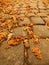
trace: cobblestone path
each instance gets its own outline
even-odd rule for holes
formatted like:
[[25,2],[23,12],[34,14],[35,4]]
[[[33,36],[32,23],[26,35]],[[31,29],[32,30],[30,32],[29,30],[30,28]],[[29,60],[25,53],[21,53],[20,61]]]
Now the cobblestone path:
[[[9,0],[4,0],[2,1],[0,0],[0,65],[49,65],[49,2],[41,0],[11,0],[13,1]],[[8,35],[12,34],[14,38],[15,37],[18,37],[18,40],[16,39],[19,43],[20,42],[19,44],[15,43],[16,44],[12,43],[10,45],[10,41],[9,44],[6,43],[10,40],[8,40]],[[2,32],[6,32],[7,34],[6,39],[4,40],[2,42],[2,39],[4,39],[4,35],[3,36],[1,40],[1,34]],[[5,45],[9,45],[10,48],[8,49],[4,48],[7,46]],[[37,49],[38,47],[38,51]]]

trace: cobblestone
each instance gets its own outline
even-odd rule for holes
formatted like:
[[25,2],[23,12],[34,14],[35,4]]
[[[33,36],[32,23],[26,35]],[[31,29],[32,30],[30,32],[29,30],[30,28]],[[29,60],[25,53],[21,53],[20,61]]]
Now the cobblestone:
[[[49,46],[48,48],[49,44],[49,41],[46,41],[46,39],[39,39],[39,42],[36,46],[35,43],[33,41],[33,39],[29,40],[30,42],[30,49],[28,51],[28,56],[29,56],[28,60],[31,64],[32,65],[48,65],[49,63],[48,59],[49,61],[49,50],[48,52]],[[31,50],[32,47],[38,47],[40,49],[43,56],[42,60],[37,60],[37,59],[34,55]]]
[[31,17],[31,21],[35,24],[44,24],[44,21],[39,17]]
[[9,49],[5,49],[5,48],[7,41],[4,41],[2,46],[0,48],[0,65],[23,65],[24,59],[24,55],[23,57],[24,52],[23,48],[24,50],[24,47],[22,43],[20,45],[13,47],[12,47]]
[[48,34],[49,30],[47,27],[48,26],[37,25],[39,26],[35,25],[37,26],[34,26],[34,33],[40,37],[45,37],[43,38],[49,37],[49,32]]

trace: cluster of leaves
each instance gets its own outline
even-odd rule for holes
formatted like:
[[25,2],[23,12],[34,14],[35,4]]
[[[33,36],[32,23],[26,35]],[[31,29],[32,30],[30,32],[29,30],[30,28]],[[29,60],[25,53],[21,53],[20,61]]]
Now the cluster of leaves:
[[41,52],[38,48],[34,47],[32,47],[32,51],[34,54],[38,59],[42,59]]

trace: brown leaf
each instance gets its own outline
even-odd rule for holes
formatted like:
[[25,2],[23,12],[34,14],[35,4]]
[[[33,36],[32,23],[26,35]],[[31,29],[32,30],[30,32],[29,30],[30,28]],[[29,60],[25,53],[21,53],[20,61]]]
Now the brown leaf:
[[34,43],[38,44],[39,43],[39,39],[37,38],[36,38],[32,41],[34,41]]

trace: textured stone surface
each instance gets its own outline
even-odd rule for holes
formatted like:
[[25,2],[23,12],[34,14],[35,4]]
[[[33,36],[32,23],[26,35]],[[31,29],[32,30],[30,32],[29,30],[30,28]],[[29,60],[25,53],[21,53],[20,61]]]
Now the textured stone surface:
[[23,65],[24,59],[24,55],[23,57],[24,52],[24,48],[22,42],[20,45],[14,46],[8,49],[5,49],[6,45],[6,41],[4,41],[1,46],[0,49],[0,65]]
[[44,21],[39,17],[31,17],[31,21],[35,24],[44,24]]
[[37,16],[46,17],[47,17],[47,11],[46,13],[42,12],[44,13],[40,12],[42,13],[38,13]]
[[28,34],[24,31],[24,27],[18,27],[14,29],[13,32],[15,36],[26,36]]
[[49,22],[49,17],[42,18],[45,20],[45,22]]
[[25,24],[29,24],[30,23],[30,19],[26,17],[26,19],[25,17],[23,21],[20,20],[19,23],[20,25]]
[[[30,17],[35,16],[35,13],[33,12],[32,13],[28,13],[28,15],[26,16]],[[31,10],[33,11],[35,10]],[[37,11],[36,10],[36,12],[37,12]]]
[[47,27],[48,26],[37,25],[39,26],[35,25],[37,26],[34,26],[34,33],[39,36],[42,37],[46,37],[44,38],[49,37],[49,32],[48,34],[49,30]]
[[46,9],[46,8],[42,1],[40,2],[39,0],[38,5],[39,9]]
[[42,13],[46,13],[48,11],[46,10],[41,9],[40,12]]
[[[9,22],[11,22],[13,32],[11,33],[15,34],[13,35],[17,37],[18,36],[27,36],[27,34],[28,36],[27,31],[24,31],[24,27],[26,27],[21,25],[26,24],[32,23],[31,22],[35,24],[34,26],[33,24],[33,30],[34,34],[35,34],[40,37],[39,42],[40,43],[36,44],[33,42],[33,39],[29,39],[29,43],[30,47],[29,48],[25,48],[23,43],[22,41],[19,45],[15,46],[11,46],[11,48],[7,49],[5,49],[7,41],[7,40],[0,44],[0,65],[25,65],[23,64],[28,65],[49,65],[49,41],[45,41],[47,40],[45,38],[49,37],[49,31],[48,26],[45,26],[45,22],[47,22],[48,21],[49,23],[49,4],[46,3],[47,0],[46,1],[44,0],[23,0],[19,1],[21,0],[3,0],[3,2],[2,4],[0,4],[0,15],[1,16],[0,19],[0,26],[2,24],[1,17],[3,17],[3,21],[5,18],[5,21],[2,22],[8,22],[6,20],[13,20]],[[39,48],[41,50],[42,58],[41,60],[37,59],[34,55],[31,50],[32,46],[33,48],[34,46]],[[12,32],[8,31],[5,27],[5,29],[2,30],[6,32],[9,34]],[[17,27],[15,27],[14,23],[16,22],[17,23],[18,21],[19,26]],[[5,4],[6,1],[10,1],[6,3]],[[28,57],[26,59],[25,55],[26,56]],[[26,55],[25,53],[24,51],[26,51]],[[0,1],[0,3],[2,2],[1,0]],[[16,2],[14,3],[13,1],[14,1]],[[28,62],[27,63],[27,64],[24,63]],[[8,27],[7,25],[6,27]],[[1,29],[0,31],[1,33]],[[11,13],[13,14],[10,14]],[[9,27],[10,29],[10,26]]]
[[[28,61],[29,61],[31,65],[49,65],[49,49],[48,51],[49,47],[49,41],[47,41],[44,39],[39,39],[39,44],[36,45],[33,41],[33,39],[31,39],[30,42],[30,49],[28,51],[28,57],[29,55]],[[32,53],[31,48],[33,47],[37,47],[41,50],[42,60],[37,59],[34,55],[34,53]]]

